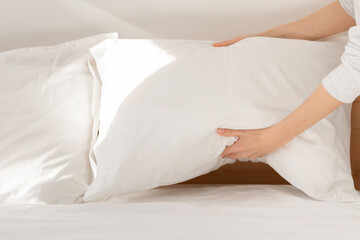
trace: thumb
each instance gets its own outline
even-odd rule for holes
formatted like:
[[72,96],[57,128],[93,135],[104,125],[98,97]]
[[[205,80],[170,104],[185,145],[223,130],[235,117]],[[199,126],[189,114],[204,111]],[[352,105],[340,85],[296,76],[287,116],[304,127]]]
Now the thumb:
[[227,129],[219,128],[215,131],[220,135],[222,136],[226,136],[230,137],[232,136],[237,137],[238,135],[237,130]]

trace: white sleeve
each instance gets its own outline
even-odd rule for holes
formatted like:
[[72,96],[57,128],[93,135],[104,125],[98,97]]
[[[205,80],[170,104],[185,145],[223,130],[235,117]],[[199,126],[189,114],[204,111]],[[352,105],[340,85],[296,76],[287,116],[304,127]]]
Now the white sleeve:
[[355,18],[354,9],[354,0],[339,0],[340,4],[345,11],[353,18]]
[[360,26],[355,26],[350,28],[349,33],[349,39],[345,47],[345,51],[341,57],[341,64],[328,74],[322,81],[324,88],[335,98],[340,101],[344,103],[350,103],[354,101],[356,97],[360,95]]

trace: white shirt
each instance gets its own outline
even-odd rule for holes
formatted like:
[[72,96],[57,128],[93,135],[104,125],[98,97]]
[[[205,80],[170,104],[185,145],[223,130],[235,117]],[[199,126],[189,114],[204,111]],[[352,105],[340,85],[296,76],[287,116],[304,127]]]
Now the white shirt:
[[335,98],[340,101],[344,103],[350,103],[354,101],[360,94],[360,26],[358,25],[360,21],[360,4],[359,0],[340,0],[340,4],[349,15],[354,18],[356,22],[356,26],[350,27],[348,35],[349,39],[345,47],[345,51],[341,57],[341,64],[337,67],[325,77],[322,81],[324,88]]

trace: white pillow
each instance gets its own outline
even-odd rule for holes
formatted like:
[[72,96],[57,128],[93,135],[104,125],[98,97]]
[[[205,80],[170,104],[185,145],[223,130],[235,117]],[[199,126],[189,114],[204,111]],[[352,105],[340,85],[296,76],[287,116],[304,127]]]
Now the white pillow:
[[[219,158],[226,145],[230,145],[235,141],[235,137],[222,137],[215,132],[218,127],[237,129],[255,129],[268,127],[280,121],[299,106],[319,85],[323,77],[339,64],[339,59],[343,51],[344,45],[339,43],[318,42],[257,37],[246,39],[228,47],[218,48],[212,47],[212,41],[124,39],[114,39],[106,40],[90,50],[96,61],[102,82],[102,91],[100,115],[100,135],[94,147],[98,165],[97,177],[90,186],[84,197],[85,201],[94,201],[117,195],[181,182],[214,170],[225,164],[234,162],[234,160]],[[350,104],[345,104],[294,139],[282,148],[258,160],[267,163],[289,182],[315,199],[321,200],[345,202],[359,200],[352,178],[349,159],[350,122]]]
[[93,79],[88,68],[89,48],[108,38],[117,38],[117,33],[98,35],[53,46],[18,49],[0,53],[0,117],[0,203],[74,203],[83,202],[82,197],[92,179],[92,175],[89,158],[91,141],[96,135],[97,130],[92,115]]

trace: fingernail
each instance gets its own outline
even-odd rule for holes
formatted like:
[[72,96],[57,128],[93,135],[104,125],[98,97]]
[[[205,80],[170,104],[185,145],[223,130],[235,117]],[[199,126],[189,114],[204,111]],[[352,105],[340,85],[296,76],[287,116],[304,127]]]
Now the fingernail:
[[224,133],[224,129],[219,128],[219,129],[216,130],[218,134],[219,133]]

